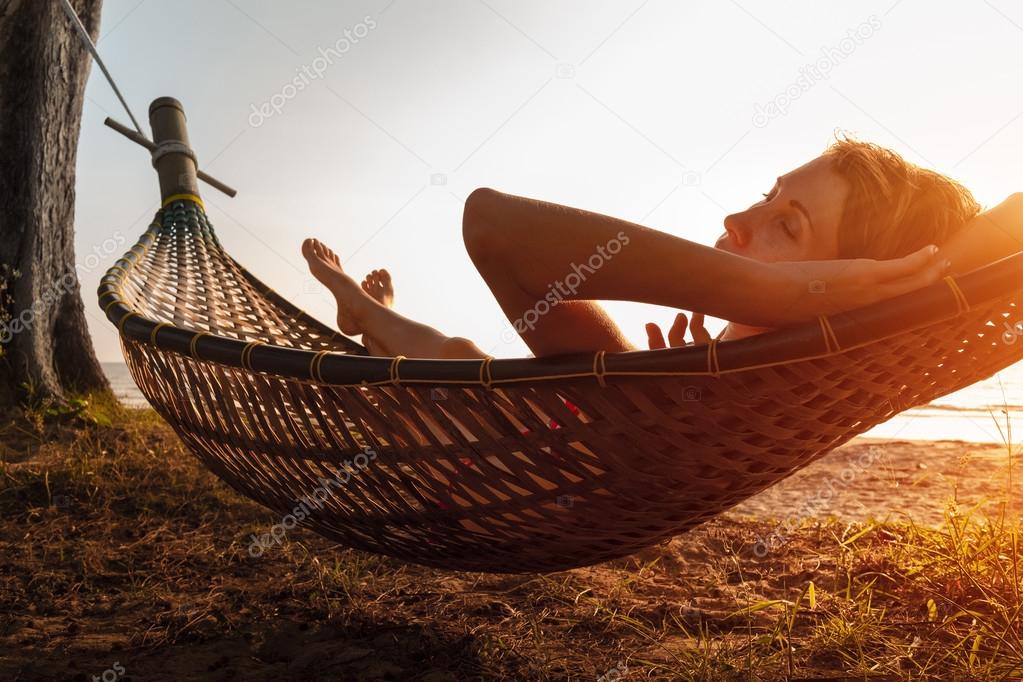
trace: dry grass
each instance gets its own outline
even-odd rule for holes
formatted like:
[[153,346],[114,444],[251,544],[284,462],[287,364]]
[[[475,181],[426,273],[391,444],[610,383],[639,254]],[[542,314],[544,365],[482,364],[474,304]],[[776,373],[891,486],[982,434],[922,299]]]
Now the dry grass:
[[497,576],[426,569],[339,547],[300,529],[256,560],[248,555],[249,534],[265,532],[279,518],[230,490],[203,469],[152,411],[124,410],[106,398],[95,398],[75,413],[40,409],[7,417],[0,429],[0,679],[109,679],[366,680],[580,679],[771,680],[1021,679],[1023,652],[1019,611],[1018,525],[1003,518],[979,519],[951,507],[943,530],[900,524],[846,525],[834,520],[806,522],[784,545],[761,559],[752,554],[753,541],[775,527],[771,519],[753,522],[726,518],[624,561],[550,575]]

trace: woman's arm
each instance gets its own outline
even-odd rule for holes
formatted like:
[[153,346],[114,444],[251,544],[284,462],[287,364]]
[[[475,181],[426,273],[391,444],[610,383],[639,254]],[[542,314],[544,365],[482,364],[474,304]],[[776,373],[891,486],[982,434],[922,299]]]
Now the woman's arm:
[[950,263],[936,245],[929,245],[903,258],[881,261],[869,259],[806,261],[763,264],[769,271],[761,276],[761,286],[751,289],[756,298],[751,303],[760,306],[761,313],[755,318],[743,312],[743,317],[726,317],[732,321],[760,327],[775,327],[808,320],[818,315],[849,310],[916,290],[933,283],[949,271]]
[[925,249],[904,258],[888,261],[859,260],[764,263],[679,238],[669,234],[604,215],[480,188],[466,200],[462,231],[469,255],[514,327],[537,356],[597,349],[627,349],[618,329],[588,301],[615,300],[643,302],[690,310],[754,326],[771,327],[812,319],[817,315],[853,308],[931,284],[943,274],[943,258]]
[[981,213],[971,220],[942,247],[944,254],[952,263],[951,269],[953,273],[961,274],[987,264],[1023,249],[1023,193],[1014,193],[1001,203],[994,207]]

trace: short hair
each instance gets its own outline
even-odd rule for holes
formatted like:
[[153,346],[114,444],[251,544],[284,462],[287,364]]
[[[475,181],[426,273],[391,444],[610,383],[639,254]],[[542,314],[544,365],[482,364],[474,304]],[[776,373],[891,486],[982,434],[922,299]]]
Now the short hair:
[[938,172],[920,167],[907,161],[896,152],[872,143],[863,142],[844,135],[836,135],[836,141],[829,146],[822,156],[830,161],[833,169],[848,182],[849,189],[838,227],[838,258],[862,258],[885,259],[905,256],[929,244],[942,244],[981,211],[981,207],[968,189],[958,182]]

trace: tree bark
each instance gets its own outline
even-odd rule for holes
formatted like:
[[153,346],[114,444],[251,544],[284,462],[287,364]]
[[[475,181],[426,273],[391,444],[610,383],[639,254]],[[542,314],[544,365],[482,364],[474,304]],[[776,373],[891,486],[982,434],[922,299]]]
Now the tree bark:
[[[110,388],[97,360],[88,331],[77,275],[89,262],[75,264],[74,235],[75,168],[85,89],[91,58],[57,0],[0,0],[0,347],[4,356],[0,366],[0,404],[10,405],[31,396],[62,399],[68,393]],[[94,40],[98,32],[102,0],[72,0],[72,4]]]

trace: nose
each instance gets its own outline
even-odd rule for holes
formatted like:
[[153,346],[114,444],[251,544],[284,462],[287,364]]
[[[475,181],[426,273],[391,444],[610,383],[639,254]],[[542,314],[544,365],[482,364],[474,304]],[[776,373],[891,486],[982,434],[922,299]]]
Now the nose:
[[742,213],[729,214],[724,220],[724,226],[726,230],[731,236],[733,241],[737,247],[743,247],[749,242],[750,232]]

